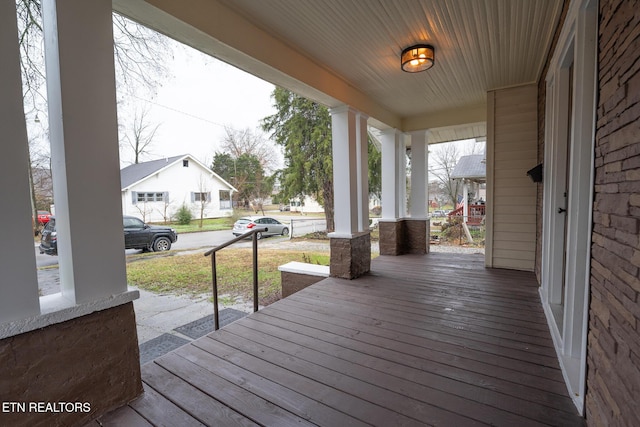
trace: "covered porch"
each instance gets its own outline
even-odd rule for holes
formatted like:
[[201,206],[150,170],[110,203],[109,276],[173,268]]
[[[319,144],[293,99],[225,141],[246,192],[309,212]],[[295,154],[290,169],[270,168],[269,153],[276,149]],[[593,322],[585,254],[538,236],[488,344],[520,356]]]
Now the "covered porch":
[[132,403],[104,416],[89,425],[327,425],[508,425],[583,425],[583,418],[578,415],[564,383],[538,293],[534,273],[485,268],[482,254],[432,253],[428,255],[381,256],[373,260],[371,272],[353,281],[329,278],[141,367],[145,393]]
[[[15,243],[0,256],[0,353],[3,402],[88,402],[91,412],[37,415],[19,413],[3,414],[11,425],[82,424],[97,416],[116,425],[187,424],[305,424],[439,424],[572,425],[587,411],[595,423],[619,417],[609,409],[628,392],[618,390],[616,379],[637,378],[636,352],[617,358],[618,343],[637,345],[637,328],[615,327],[616,318],[637,326],[637,230],[636,163],[625,161],[637,152],[622,146],[606,169],[621,180],[623,167],[629,185],[598,186],[599,191],[614,191],[596,200],[601,213],[594,212],[593,176],[604,160],[594,164],[594,110],[598,94],[603,100],[627,93],[596,82],[596,65],[607,64],[611,50],[598,39],[597,25],[617,21],[598,17],[624,10],[607,1],[478,2],[476,10],[460,0],[407,1],[404,9],[387,2],[273,2],[267,8],[261,2],[220,0],[50,1],[43,4],[49,109],[62,293],[39,297],[30,222],[27,142],[14,3],[0,5],[0,50],[7,65],[0,72],[3,91],[1,123],[6,131],[0,170],[0,193],[5,199],[6,240]],[[141,376],[132,301],[139,296],[127,287],[122,235],[116,99],[113,59],[112,9],[241,69],[330,107],[335,191],[335,232],[331,234],[331,278],[238,323],[145,366]],[[427,255],[429,230],[427,185],[429,144],[487,136],[487,254],[472,259]],[[381,254],[385,255],[369,265],[367,139],[373,128],[379,131],[382,153]],[[423,42],[435,45],[436,65],[423,74],[403,73],[399,61],[402,50]],[[610,288],[609,280],[623,283],[612,294],[593,293],[594,322],[588,326],[591,277]],[[599,230],[593,245],[598,259],[591,274],[592,219],[621,230]],[[545,160],[544,186],[530,183],[525,172]],[[94,213],[99,210],[105,238],[96,246],[92,238]],[[588,333],[591,341],[591,406],[586,409]],[[131,404],[106,417],[105,412],[133,400]],[[622,421],[639,418],[634,407]],[[624,245],[605,240],[615,235]],[[626,58],[625,45],[615,55]]]

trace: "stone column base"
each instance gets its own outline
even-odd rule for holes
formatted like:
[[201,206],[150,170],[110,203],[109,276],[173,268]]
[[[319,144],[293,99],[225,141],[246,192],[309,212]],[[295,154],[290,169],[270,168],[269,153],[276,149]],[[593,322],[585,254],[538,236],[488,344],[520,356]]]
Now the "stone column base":
[[348,279],[353,279],[361,276],[370,271],[371,261],[371,244],[369,231],[351,238],[334,237],[330,237],[330,276]]
[[379,224],[380,238],[380,254],[396,256],[406,254],[426,254],[429,250],[429,219],[416,219],[406,218],[395,220],[380,220]]
[[[26,404],[26,411],[15,411],[0,414],[0,424],[15,426],[54,425],[81,425],[131,401],[143,392],[142,386],[136,325],[133,303],[132,302],[12,337],[0,340],[0,385],[2,400]],[[48,403],[59,406],[39,410],[29,410],[29,404]]]

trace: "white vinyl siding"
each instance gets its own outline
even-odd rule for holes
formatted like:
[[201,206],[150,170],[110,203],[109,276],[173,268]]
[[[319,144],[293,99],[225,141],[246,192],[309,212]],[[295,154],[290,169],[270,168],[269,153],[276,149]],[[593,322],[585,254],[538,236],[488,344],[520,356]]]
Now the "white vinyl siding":
[[488,124],[488,175],[489,212],[486,264],[492,267],[533,271],[535,263],[536,223],[536,203],[537,185],[530,180],[526,172],[537,164],[537,85],[518,87],[488,92],[489,111]]

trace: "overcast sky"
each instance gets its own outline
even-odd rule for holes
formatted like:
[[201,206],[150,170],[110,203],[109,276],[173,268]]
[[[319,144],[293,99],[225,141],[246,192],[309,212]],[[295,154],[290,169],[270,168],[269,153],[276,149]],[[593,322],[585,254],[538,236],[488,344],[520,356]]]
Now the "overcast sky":
[[[133,103],[137,108],[145,107],[149,110],[148,123],[160,124],[151,147],[152,154],[142,158],[148,160],[190,153],[209,166],[225,134],[224,125],[241,130],[247,128],[259,132],[260,119],[275,113],[270,96],[275,86],[245,72],[185,46],[174,48],[174,58],[169,67],[173,75],[163,82],[155,97],[147,96],[136,98],[130,98],[126,106],[119,108],[119,115],[131,113]],[[121,153],[121,162],[124,166],[133,162],[132,150],[123,149]]]

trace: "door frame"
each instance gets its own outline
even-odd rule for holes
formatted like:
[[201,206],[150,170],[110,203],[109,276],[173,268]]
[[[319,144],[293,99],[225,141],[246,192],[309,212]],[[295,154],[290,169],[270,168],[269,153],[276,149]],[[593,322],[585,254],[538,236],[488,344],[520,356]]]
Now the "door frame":
[[[586,387],[586,361],[587,345],[591,234],[592,230],[597,68],[597,46],[598,0],[573,0],[571,4],[546,76],[545,145],[541,284],[540,295],[568,391],[579,412],[583,415]],[[566,241],[558,236],[564,235],[564,215],[567,215]],[[564,189],[568,187],[568,196],[565,207]],[[567,212],[559,215],[558,208],[566,208]],[[574,77],[570,76],[569,66],[573,66]],[[566,265],[563,260],[566,243]],[[564,296],[562,288],[563,277],[565,282]]]

